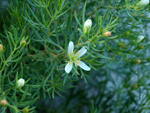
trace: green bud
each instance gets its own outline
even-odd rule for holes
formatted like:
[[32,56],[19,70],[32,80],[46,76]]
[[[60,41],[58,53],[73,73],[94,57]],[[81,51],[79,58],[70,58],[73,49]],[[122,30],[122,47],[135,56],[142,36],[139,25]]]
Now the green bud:
[[131,90],[134,90],[138,88],[138,87],[139,86],[135,85],[131,87]]
[[29,109],[27,108],[22,111],[24,113],[28,113],[29,111]]
[[150,62],[150,57],[149,58],[148,56],[147,61]]
[[132,59],[131,64],[140,64],[141,62],[141,60],[139,59],[137,60],[133,60]]
[[129,35],[130,33],[130,31],[125,32],[126,35]]
[[27,42],[24,40],[22,42],[21,40],[21,44],[20,42],[21,47],[25,45],[26,45]]
[[122,53],[118,51],[117,50],[116,55],[120,55]]
[[144,48],[144,46],[143,45],[139,45],[138,47],[137,45],[137,49],[139,49],[139,50]]
[[118,45],[120,47],[125,48],[125,43],[121,42],[118,42],[117,46]]

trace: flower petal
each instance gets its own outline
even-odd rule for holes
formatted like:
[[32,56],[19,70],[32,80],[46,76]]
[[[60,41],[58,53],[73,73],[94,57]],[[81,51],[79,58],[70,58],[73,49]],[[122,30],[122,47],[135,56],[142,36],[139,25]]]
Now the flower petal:
[[90,67],[88,66],[82,61],[77,60],[75,63],[75,64],[79,66],[84,70],[86,71],[90,71]]
[[69,72],[73,69],[72,68],[73,63],[72,62],[68,62],[66,66],[65,65],[65,69],[66,73],[71,73]]
[[69,56],[73,53],[74,45],[72,41],[70,41],[68,47],[68,54]]
[[138,2],[137,5],[148,5],[149,4],[149,0],[142,0]]
[[78,57],[76,58],[79,58],[84,55],[87,51],[88,50],[84,48],[86,47],[83,47],[74,55]]

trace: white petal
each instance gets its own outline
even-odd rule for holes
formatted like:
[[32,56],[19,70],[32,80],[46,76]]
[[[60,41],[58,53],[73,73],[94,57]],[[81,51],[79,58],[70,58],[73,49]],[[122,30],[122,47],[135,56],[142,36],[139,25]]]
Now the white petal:
[[65,65],[65,69],[66,73],[69,73],[72,69],[73,62],[72,64],[72,62],[68,62],[66,66]]
[[84,55],[87,51],[88,50],[84,48],[86,47],[83,47],[74,55],[78,57],[76,58],[79,58]]
[[74,45],[72,41],[70,41],[68,47],[68,55],[71,55],[73,53]]
[[142,0],[138,2],[137,5],[145,5],[149,4],[149,0]]
[[78,60],[74,63],[79,66],[84,70],[87,71],[90,71],[90,67],[85,64],[84,62]]

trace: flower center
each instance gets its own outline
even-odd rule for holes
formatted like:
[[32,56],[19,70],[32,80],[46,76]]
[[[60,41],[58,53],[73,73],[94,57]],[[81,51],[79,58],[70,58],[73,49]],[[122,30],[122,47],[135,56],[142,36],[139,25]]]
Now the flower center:
[[69,58],[71,59],[70,60],[73,62],[77,60],[78,59],[74,56],[73,56]]

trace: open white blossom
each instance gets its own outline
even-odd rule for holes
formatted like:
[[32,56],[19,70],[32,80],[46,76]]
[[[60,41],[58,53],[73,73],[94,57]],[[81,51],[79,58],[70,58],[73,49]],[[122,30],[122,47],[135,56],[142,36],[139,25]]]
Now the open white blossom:
[[87,51],[88,50],[84,48],[86,47],[82,47],[77,53],[74,53],[73,49],[74,51],[74,45],[72,41],[71,41],[68,46],[68,55],[70,60],[65,67],[66,74],[67,73],[68,73],[72,70],[73,66],[73,63],[75,63],[75,65],[80,66],[83,70],[88,71],[90,70],[90,67],[86,65],[83,61],[80,61],[80,57],[84,55]]
[[84,34],[85,34],[90,31],[92,24],[92,23],[91,19],[87,19],[84,24]]
[[137,5],[148,5],[149,4],[149,0],[142,0],[138,2]]
[[26,81],[22,78],[20,78],[17,82],[17,88],[20,88],[24,86],[25,82]]

